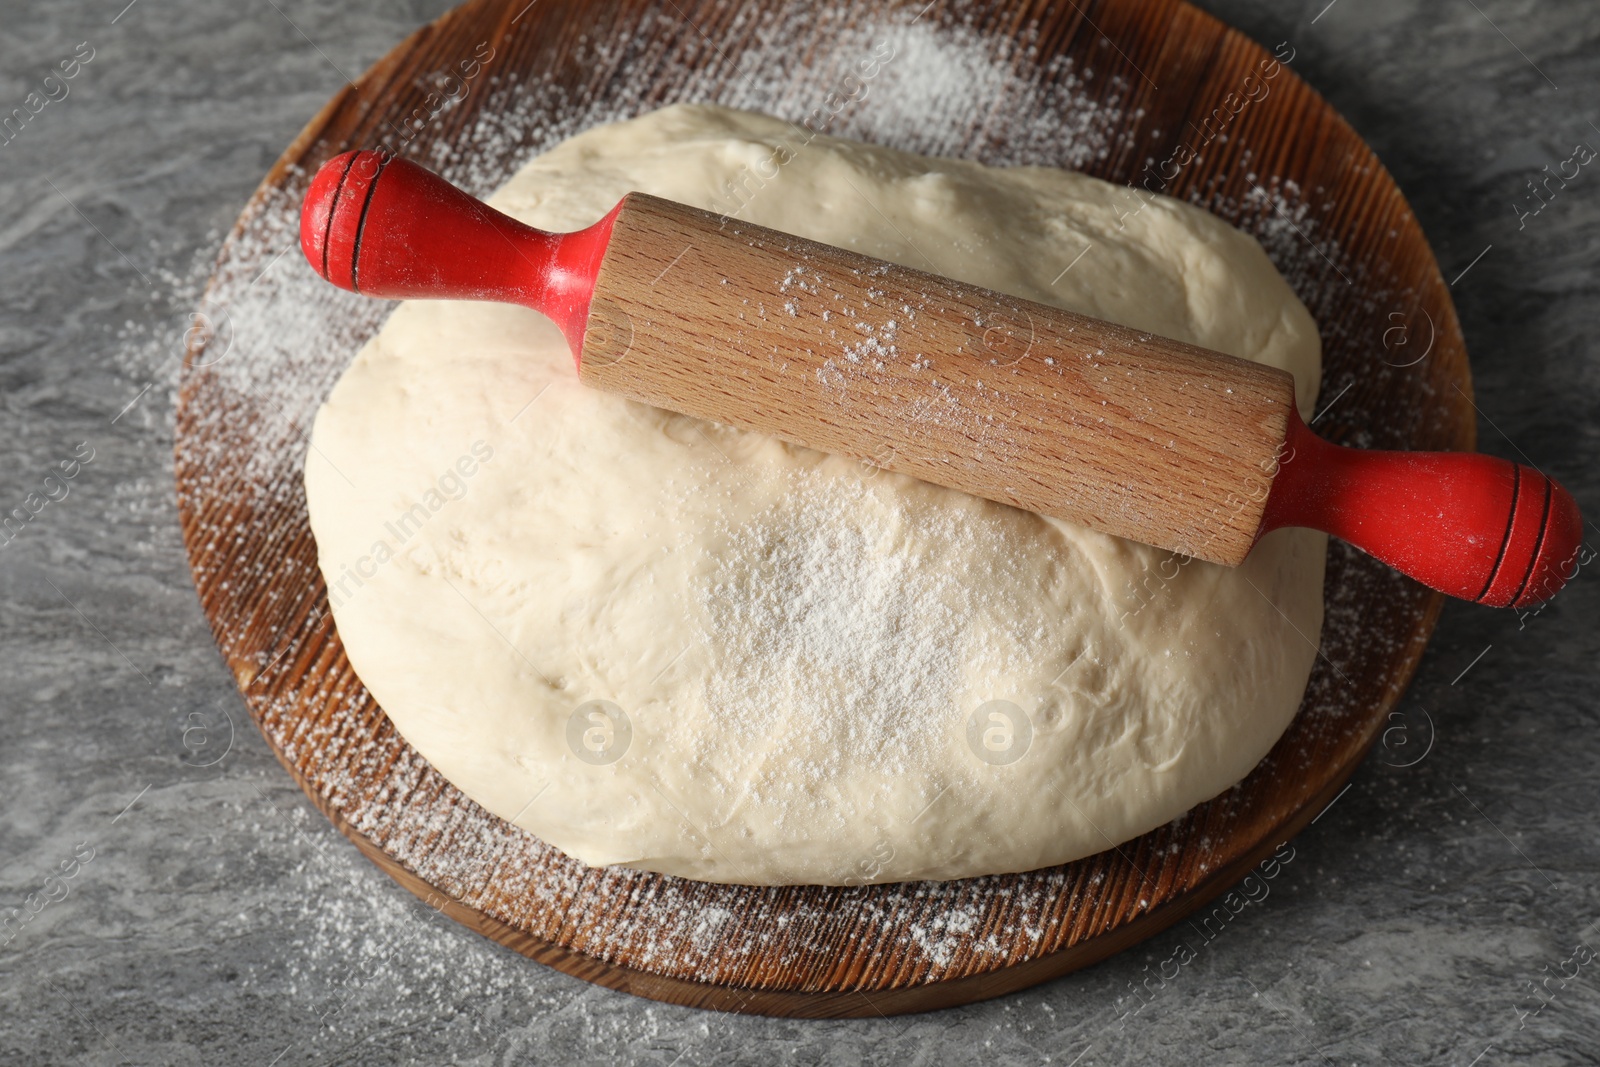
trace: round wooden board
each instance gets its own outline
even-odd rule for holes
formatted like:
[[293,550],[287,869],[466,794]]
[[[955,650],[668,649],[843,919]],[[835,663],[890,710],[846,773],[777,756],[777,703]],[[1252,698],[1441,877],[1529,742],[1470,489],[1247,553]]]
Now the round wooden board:
[[[1082,0],[1079,4],[919,1],[861,9],[717,0],[473,0],[408,39],[325,107],[274,166],[221,251],[182,381],[176,432],[176,478],[186,544],[199,594],[219,645],[262,732],[309,797],[374,863],[469,927],[566,973],[643,996],[701,1007],[792,1016],[860,1016],[932,1009],[1003,994],[1092,963],[1172,924],[1223,891],[1323,810],[1364,756],[1411,676],[1438,614],[1440,598],[1340,544],[1330,548],[1323,648],[1296,721],[1247,781],[1174,823],[1108,852],[1054,869],[946,883],[770,888],[712,885],[625,870],[591,870],[474,805],[407,746],[355,677],[328,615],[301,483],[311,417],[344,366],[390,310],[317,281],[295,250],[298,205],[311,172],[343,149],[385,143],[483,196],[531,155],[586,127],[677,101],[713,101],[828,124],[827,132],[994,164],[1058,164],[1126,184],[1145,181],[1185,142],[1202,147],[1166,187],[1257,235],[1322,326],[1326,359],[1320,432],[1343,443],[1394,448],[1471,449],[1475,438],[1466,359],[1453,306],[1430,249],[1393,181],[1351,128],[1286,67],[1264,79],[1266,50],[1178,0]],[[867,82],[847,76],[885,41],[895,52]]]

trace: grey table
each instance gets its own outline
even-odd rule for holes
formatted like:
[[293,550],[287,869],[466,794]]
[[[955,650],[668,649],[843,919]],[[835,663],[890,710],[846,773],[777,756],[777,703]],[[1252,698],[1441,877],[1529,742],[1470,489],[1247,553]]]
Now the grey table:
[[[528,962],[437,915],[370,866],[301,797],[249,721],[197,607],[178,531],[171,470],[173,388],[182,336],[222,236],[278,151],[340,84],[446,6],[446,0],[81,0],[0,2],[0,116],[46,89],[52,96],[0,153],[0,513],[44,499],[30,521],[0,535],[0,924],[0,1040],[0,1062],[29,1064],[602,1063],[1294,1063],[1559,1064],[1600,1062],[1600,933],[1600,732],[1600,561],[1535,617],[1450,604],[1392,731],[1335,804],[1300,839],[1269,891],[1173,977],[1168,961],[1192,935],[1176,929],[1096,968],[1000,1001],[901,1020],[811,1022],[732,1017],[655,1004],[591,986]],[[1207,8],[1264,42],[1296,45],[1295,67],[1352,121],[1398,178],[1454,283],[1478,382],[1483,449],[1538,461],[1600,518],[1599,164],[1588,166],[1531,216],[1526,182],[1600,140],[1600,6],[1523,0],[1208,0]],[[45,74],[76,55],[75,78],[46,85]]]

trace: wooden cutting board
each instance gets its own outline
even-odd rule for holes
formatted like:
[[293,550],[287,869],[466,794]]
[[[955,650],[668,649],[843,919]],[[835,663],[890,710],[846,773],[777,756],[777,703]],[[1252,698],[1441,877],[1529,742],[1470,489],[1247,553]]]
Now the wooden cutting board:
[[1269,52],[1178,0],[1084,0],[1066,5],[945,0],[838,8],[709,0],[474,0],[413,35],[325,106],[274,166],[222,248],[182,380],[176,431],[176,478],[184,533],[199,597],[252,715],[289,772],[331,821],[389,875],[465,924],[545,964],[610,987],[679,1004],[792,1016],[859,1016],[931,1009],[1003,994],[1095,962],[1166,927],[1215,898],[1325,808],[1360,761],[1411,677],[1440,609],[1440,598],[1339,544],[1330,548],[1322,650],[1297,720],[1247,781],[1176,822],[1094,858],[1022,875],[858,888],[720,886],[622,870],[590,870],[468,801],[403,741],[353,673],[328,614],[301,482],[311,418],[334,381],[389,310],[317,281],[295,249],[298,205],[311,172],[348,147],[394,147],[485,196],[531,155],[586,127],[686,99],[766,110],[846,136],[989,163],[1063,165],[1126,184],[1167,174],[1168,188],[1258,236],[1322,326],[1326,361],[1319,431],[1338,442],[1385,448],[1470,449],[1475,441],[1467,363],[1452,303],[1427,242],[1393,181],[1354,131],[1287,67],[1271,68]]

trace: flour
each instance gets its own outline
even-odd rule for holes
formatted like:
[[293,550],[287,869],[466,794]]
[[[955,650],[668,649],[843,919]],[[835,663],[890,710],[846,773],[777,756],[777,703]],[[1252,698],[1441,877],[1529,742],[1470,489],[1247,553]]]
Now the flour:
[[[964,673],[955,653],[957,632],[989,594],[987,585],[970,582],[959,568],[988,524],[965,528],[940,515],[922,554],[901,552],[896,529],[868,498],[886,485],[804,470],[790,477],[820,483],[805,490],[790,487],[778,507],[789,515],[760,514],[730,537],[700,595],[709,625],[704,637],[721,649],[719,668],[708,676],[706,699],[730,724],[754,734],[771,731],[787,716],[829,733],[831,719],[842,718],[841,749],[812,751],[792,787],[811,791],[858,759],[887,775],[928,774],[934,769],[927,721],[954,705]],[[1035,622],[1033,632],[1006,634],[1007,645],[1019,650],[1044,636],[1031,612],[1018,611],[1016,623]]]

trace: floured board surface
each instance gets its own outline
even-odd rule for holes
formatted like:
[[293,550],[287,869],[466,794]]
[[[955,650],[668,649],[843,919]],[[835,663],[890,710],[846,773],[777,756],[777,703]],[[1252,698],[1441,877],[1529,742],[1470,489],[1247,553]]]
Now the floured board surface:
[[[217,640],[264,735],[310,798],[374,863],[466,925],[563,972],[646,997],[717,1009],[799,1016],[859,1016],[931,1009],[1003,994],[1092,963],[1173,923],[1221,893],[1323,810],[1362,758],[1412,675],[1440,608],[1440,597],[1339,544],[1330,548],[1322,651],[1296,722],[1245,782],[1173,823],[1096,857],[1023,875],[851,888],[722,886],[624,870],[591,870],[473,804],[404,742],[352,672],[328,613],[301,482],[309,429],[321,399],[391,309],[320,282],[296,252],[298,206],[312,172],[348,147],[393,147],[484,196],[532,155],[587,127],[684,100],[753,108],[895,148],[1003,164],[1061,165],[1125,184],[1157,182],[1256,235],[1318,320],[1326,348],[1320,433],[1363,448],[1470,449],[1474,442],[1469,374],[1456,316],[1432,253],[1394,182],[1352,130],[1316,95],[1265,49],[1176,0],[1108,0],[1062,5],[941,2],[828,7],[705,0],[475,0],[415,34],[329,103],[275,165],[223,248],[203,309],[206,336],[189,354],[177,412],[176,477],[185,538],[199,595]],[[864,81],[860,63],[890,53]]]

